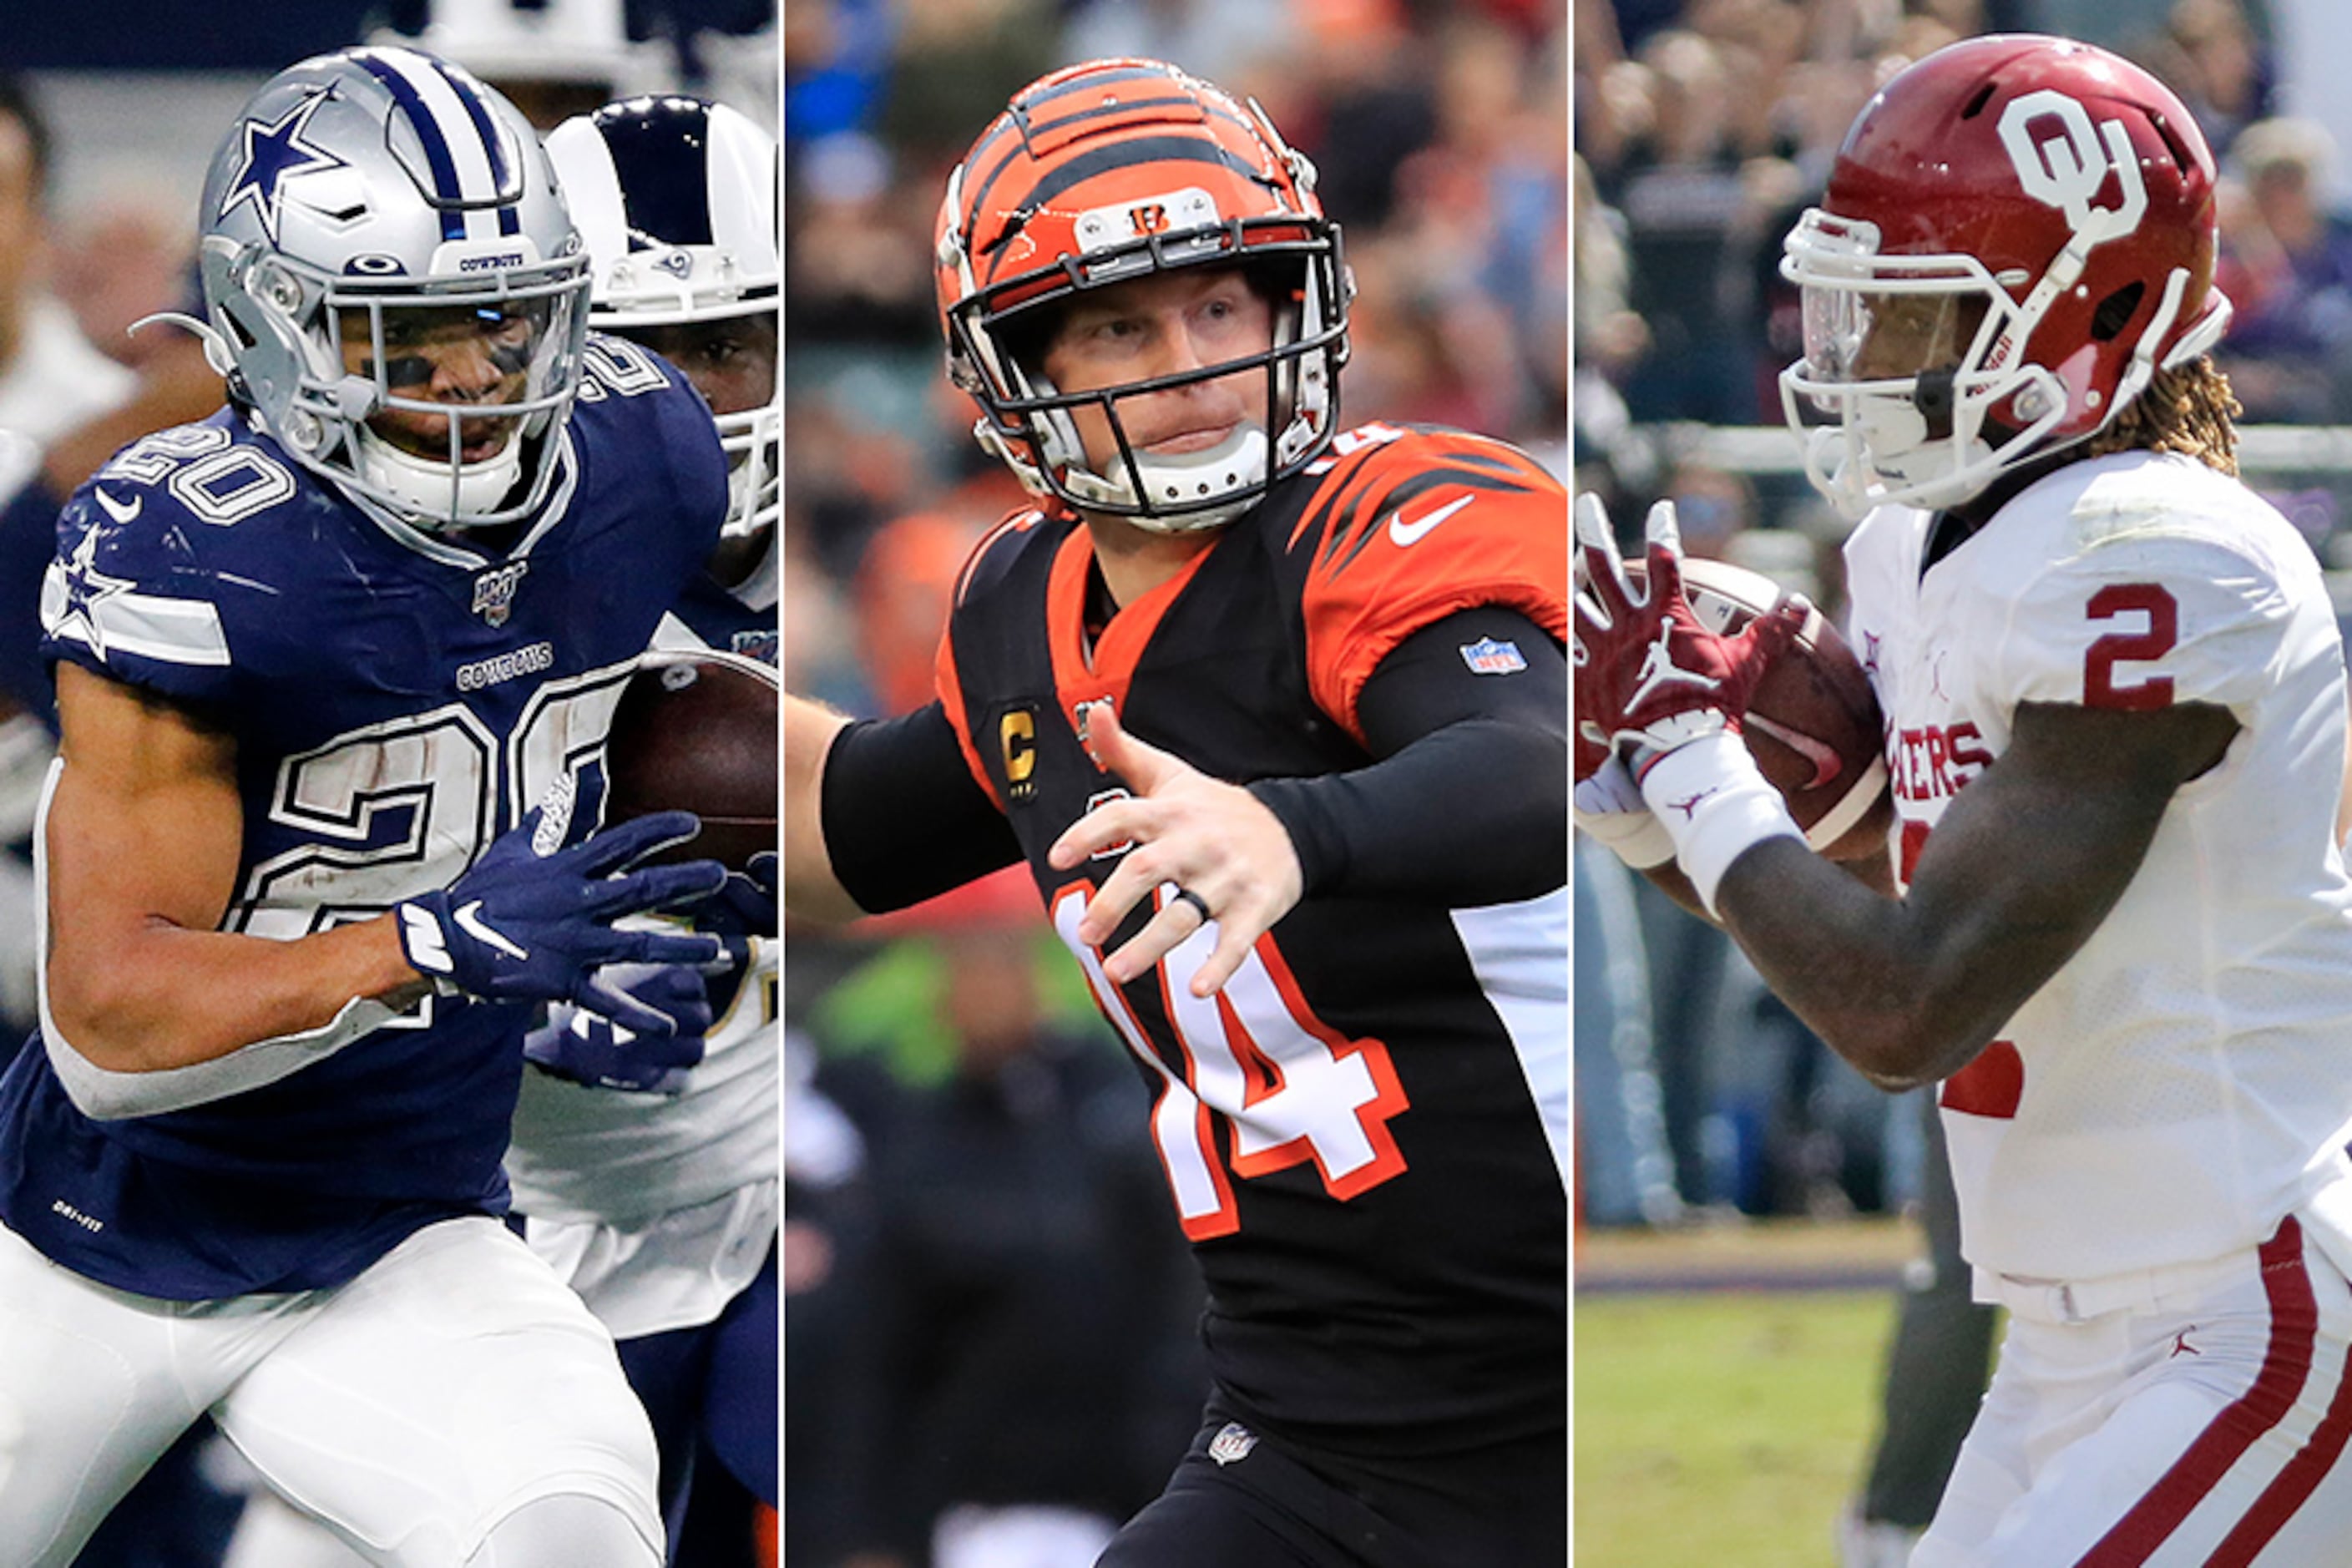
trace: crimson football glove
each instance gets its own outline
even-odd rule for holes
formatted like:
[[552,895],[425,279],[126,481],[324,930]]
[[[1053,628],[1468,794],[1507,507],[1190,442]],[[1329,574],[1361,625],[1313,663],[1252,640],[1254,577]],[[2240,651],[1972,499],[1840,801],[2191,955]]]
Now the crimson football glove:
[[535,844],[543,812],[535,808],[520,825],[501,837],[449,888],[404,901],[394,909],[404,955],[413,967],[445,989],[494,1000],[573,1001],[643,1036],[677,1033],[677,1018],[604,982],[595,971],[616,962],[708,966],[724,959],[721,941],[712,935],[614,929],[617,918],[709,896],[724,884],[725,868],[708,860],[634,868],[642,858],[693,837],[699,824],[690,812],[658,812],[605,829],[570,849]]
[[675,1021],[675,1034],[644,1035],[584,1007],[558,1008],[551,1019],[525,1036],[524,1058],[551,1075],[592,1088],[675,1096],[685,1088],[687,1071],[701,1060],[712,1018],[708,980],[699,970],[675,964],[636,972],[632,977],[605,976],[604,984]]
[[1792,601],[1728,637],[1706,627],[1692,610],[1682,587],[1680,535],[1671,502],[1657,502],[1647,518],[1645,577],[1638,590],[1629,580],[1599,499],[1588,492],[1576,500],[1574,523],[1580,582],[1573,636],[1579,737],[1587,750],[1601,742],[1623,752],[1638,780],[1668,752],[1708,736],[1735,731],[1769,664],[1791,642],[1803,624],[1805,608]]

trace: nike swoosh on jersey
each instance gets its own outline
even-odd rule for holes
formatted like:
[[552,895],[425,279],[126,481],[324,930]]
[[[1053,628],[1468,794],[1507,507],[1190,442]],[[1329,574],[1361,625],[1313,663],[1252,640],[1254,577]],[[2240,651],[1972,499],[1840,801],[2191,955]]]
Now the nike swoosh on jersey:
[[515,943],[478,917],[481,902],[478,900],[453,910],[453,919],[457,925],[478,940],[519,961],[529,959],[528,951]]
[[1399,547],[1409,547],[1454,515],[1473,503],[1476,496],[1465,496],[1409,524],[1401,516],[1391,515],[1388,527],[1390,537]]
[[1814,767],[1814,777],[1801,787],[1808,789],[1820,788],[1836,779],[1843,770],[1842,761],[1835,750],[1824,742],[1788,728],[1751,710],[1742,720],[1797,752]]
[[100,487],[93,485],[92,492],[101,507],[117,523],[127,523],[139,515],[143,507],[144,495],[136,496],[127,504],[118,501]]

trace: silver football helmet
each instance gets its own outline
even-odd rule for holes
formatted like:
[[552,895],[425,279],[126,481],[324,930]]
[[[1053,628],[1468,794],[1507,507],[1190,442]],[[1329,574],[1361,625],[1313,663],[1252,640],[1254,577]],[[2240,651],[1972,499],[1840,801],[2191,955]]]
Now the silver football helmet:
[[[650,330],[763,315],[772,321],[779,308],[778,143],[754,121],[731,108],[677,94],[630,98],[564,122],[547,137],[547,149],[593,263],[592,324],[599,330],[639,338]],[[731,467],[728,536],[750,536],[772,529],[781,511],[780,455],[782,416],[782,379],[772,377],[763,405],[716,416]]]
[[530,127],[504,98],[448,62],[407,49],[362,47],[306,60],[277,75],[251,99],[211,163],[201,207],[200,263],[208,316],[234,400],[295,459],[366,504],[425,531],[518,521],[543,501],[558,472],[562,432],[581,383],[589,260]]

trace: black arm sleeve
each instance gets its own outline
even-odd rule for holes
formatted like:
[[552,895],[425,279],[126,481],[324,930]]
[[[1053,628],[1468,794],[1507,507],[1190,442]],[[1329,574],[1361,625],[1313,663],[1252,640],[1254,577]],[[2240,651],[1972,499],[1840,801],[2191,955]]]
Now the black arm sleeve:
[[839,732],[824,762],[820,800],[822,831],[835,876],[859,908],[876,914],[917,903],[1019,860],[1023,856],[1010,826],[970,772],[941,703],[936,701],[892,720],[855,721]]
[[[1307,893],[1423,899],[1456,908],[1533,899],[1565,884],[1569,852],[1568,678],[1564,651],[1549,634],[1516,611],[1484,605],[1448,616],[1407,638],[1377,667],[1360,694],[1358,710],[1368,745],[1379,761],[1360,769],[1312,778],[1264,780],[1248,787],[1283,822],[1298,853]],[[1472,668],[1467,650],[1483,640],[1509,645],[1526,668],[1504,672],[1512,658],[1499,647],[1490,651],[1485,674]]]

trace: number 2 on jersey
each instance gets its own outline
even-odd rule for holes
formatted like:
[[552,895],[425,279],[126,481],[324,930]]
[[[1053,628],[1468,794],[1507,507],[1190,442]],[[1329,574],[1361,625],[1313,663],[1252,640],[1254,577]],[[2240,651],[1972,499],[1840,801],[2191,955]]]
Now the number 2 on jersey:
[[2092,595],[2085,608],[2088,619],[2103,621],[2135,613],[2147,617],[2144,631],[2115,632],[2096,638],[2086,650],[2084,689],[2084,707],[2127,711],[2146,711],[2163,709],[2172,704],[2175,684],[2169,676],[2152,677],[2128,686],[2116,686],[2114,677],[2116,663],[2158,660],[2178,643],[2178,604],[2173,595],[2159,584],[2109,584]]
[[1138,1057],[1160,1080],[1150,1121],[1185,1236],[1195,1242],[1230,1234],[1240,1226],[1227,1168],[1218,1158],[1215,1118],[1228,1123],[1232,1176],[1251,1179],[1312,1160],[1331,1197],[1349,1200],[1402,1173],[1406,1165],[1387,1123],[1408,1104],[1382,1041],[1347,1038],[1312,1016],[1270,939],[1261,939],[1216,997],[1198,999],[1181,981],[1206,957],[1212,942],[1205,927],[1169,953],[1155,973],[1185,1060],[1181,1078],[1160,1058],[1119,991],[1102,973],[1102,952],[1079,941],[1075,931],[1092,889],[1076,883],[1056,894],[1052,910],[1055,931],[1076,956],[1097,1003]]

